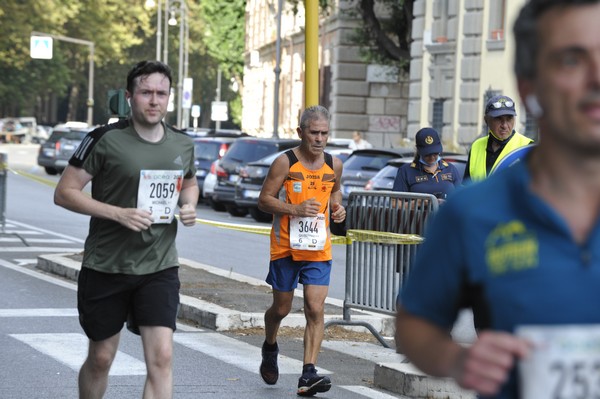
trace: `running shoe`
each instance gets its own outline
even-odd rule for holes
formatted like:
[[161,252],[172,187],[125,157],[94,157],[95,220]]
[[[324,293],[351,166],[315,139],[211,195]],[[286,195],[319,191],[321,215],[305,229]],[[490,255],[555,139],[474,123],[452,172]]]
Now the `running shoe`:
[[260,367],[260,374],[262,378],[266,384],[273,385],[277,382],[279,375],[277,360],[279,351],[278,347],[275,351],[266,351],[263,343],[262,352],[262,361]]
[[329,377],[325,376],[318,376],[317,371],[314,367],[303,373],[303,375],[299,378],[297,396],[303,396],[308,397],[313,396],[317,393],[320,393],[329,391],[331,387],[331,382]]

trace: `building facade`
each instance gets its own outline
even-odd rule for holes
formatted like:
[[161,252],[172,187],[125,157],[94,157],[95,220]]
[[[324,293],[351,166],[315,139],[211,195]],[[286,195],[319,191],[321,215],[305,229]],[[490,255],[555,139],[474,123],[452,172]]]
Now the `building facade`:
[[446,147],[458,151],[467,149],[475,138],[487,133],[483,117],[486,100],[497,94],[506,94],[516,101],[517,113],[516,130],[531,137],[536,137],[535,122],[520,102],[513,71],[514,55],[514,42],[512,32],[514,21],[525,0],[415,0],[413,12],[413,39],[411,54],[408,124],[407,133],[409,138],[425,124],[439,130]]
[[[465,152],[473,140],[486,132],[483,120],[483,109],[487,98],[500,93],[508,95],[517,101],[518,112],[516,130],[534,137],[535,126],[518,99],[513,70],[514,45],[511,32],[514,18],[525,0],[414,0],[410,74],[405,75],[392,68],[379,65],[368,65],[361,60],[358,47],[352,43],[351,37],[362,24],[356,12],[356,0],[336,0],[331,2],[330,13],[320,18],[319,37],[320,104],[327,106],[332,115],[331,131],[333,137],[351,137],[352,131],[359,130],[367,140],[377,147],[411,147],[416,130],[430,125],[440,131],[446,150]],[[304,10],[300,1],[297,13],[292,12],[292,6],[285,1],[281,17],[281,52],[278,108],[274,106],[276,79],[277,0],[248,0],[246,6],[246,53],[243,95],[242,129],[250,134],[269,136],[275,131],[274,120],[278,118],[277,135],[293,137],[304,105]],[[379,7],[375,10],[379,16],[385,16],[386,9]]]

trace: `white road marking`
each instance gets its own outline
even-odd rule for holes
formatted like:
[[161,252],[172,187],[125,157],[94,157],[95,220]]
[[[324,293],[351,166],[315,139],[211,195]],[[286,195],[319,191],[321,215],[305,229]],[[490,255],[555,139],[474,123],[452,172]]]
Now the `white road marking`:
[[19,235],[23,236],[28,235],[38,235],[38,236],[43,234],[42,232],[29,230],[9,230],[5,229],[3,233],[5,235]]
[[385,348],[380,345],[364,342],[332,341],[323,341],[322,347],[366,360],[377,363],[394,363],[401,362],[405,357],[395,352],[395,350],[389,348]]
[[[77,372],[87,357],[88,339],[85,335],[74,333],[53,333],[51,334],[11,334],[10,336],[28,345],[38,351],[46,355],[67,366]],[[144,362],[122,352],[118,351],[110,371],[110,375],[116,376],[133,375],[146,375],[146,367]]]
[[338,387],[361,395],[362,395],[371,399],[405,399],[403,398],[409,399],[409,397],[403,396],[393,396],[389,394],[385,393],[363,386],[340,386]]
[[[214,358],[247,371],[258,374],[261,360],[261,348],[246,343],[217,333],[183,333],[174,335],[175,342],[197,351],[201,352]],[[278,361],[279,370],[280,374],[300,374],[302,370],[303,362],[284,356],[280,354]],[[329,370],[318,368],[320,374],[333,374]]]
[[76,308],[39,308],[35,309],[0,309],[0,317],[11,317],[15,318],[20,317],[74,317],[78,316],[78,312]]
[[[59,238],[55,239],[33,238],[27,238],[25,239],[27,243],[32,243],[59,244],[66,244],[73,243],[72,241],[65,239]],[[4,237],[6,238],[0,238],[0,243],[7,243],[22,242],[21,238],[16,237],[12,238],[8,238]]]
[[73,290],[77,290],[77,286],[75,282],[68,282],[64,280],[40,273],[33,270],[27,269],[4,260],[0,258],[0,267],[4,267],[13,270],[39,279],[59,286]]
[[77,243],[83,243],[86,241],[85,240],[78,238],[62,234],[52,231],[39,228],[26,224],[19,222],[14,221],[10,219],[7,223],[16,225],[25,228],[37,231],[41,233],[48,234],[57,237],[61,237]]
[[17,263],[18,266],[22,266],[26,265],[37,264],[37,259],[35,258],[27,258],[23,259],[13,259],[13,261]]
[[52,253],[75,252],[81,252],[84,248],[64,247],[39,247],[31,246],[29,247],[0,247],[0,252],[16,252],[20,253],[29,252],[37,252]]

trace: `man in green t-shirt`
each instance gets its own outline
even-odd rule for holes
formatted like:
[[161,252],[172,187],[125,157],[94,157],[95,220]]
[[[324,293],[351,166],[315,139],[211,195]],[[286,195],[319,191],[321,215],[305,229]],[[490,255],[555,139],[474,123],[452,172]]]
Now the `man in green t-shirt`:
[[[92,216],[78,283],[78,307],[80,323],[89,339],[89,353],[79,373],[79,393],[82,398],[102,398],[107,387],[109,370],[117,351],[122,328],[125,323],[142,337],[147,371],[143,397],[171,398],[173,389],[172,363],[173,341],[179,298],[178,256],[175,244],[177,225],[174,212],[179,205],[179,219],[186,226],[195,226],[197,201],[199,192],[195,175],[193,142],[187,135],[164,124],[172,80],[170,67],[157,61],[142,61],[134,66],[128,75],[126,96],[131,106],[131,118],[100,127],[89,133],[73,155],[55,190],[55,203],[72,211]],[[91,198],[82,189],[91,181],[92,187]]]

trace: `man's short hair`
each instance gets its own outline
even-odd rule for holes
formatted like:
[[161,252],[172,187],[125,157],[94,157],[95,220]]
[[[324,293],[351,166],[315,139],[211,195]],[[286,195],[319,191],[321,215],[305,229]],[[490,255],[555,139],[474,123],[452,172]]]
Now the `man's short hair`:
[[314,120],[321,119],[325,119],[329,124],[330,120],[330,114],[328,110],[324,107],[320,105],[316,105],[307,108],[304,110],[300,118],[300,122],[299,126],[302,131],[309,127],[310,122]]
[[529,0],[523,7],[518,16],[514,25],[513,30],[515,41],[515,59],[514,70],[517,78],[533,79],[536,75],[536,62],[539,45],[538,27],[537,25],[538,21],[542,15],[551,9],[595,4],[600,3],[600,0]]
[[169,80],[169,89],[172,85],[172,73],[171,68],[167,65],[159,61],[149,60],[145,60],[137,63],[129,72],[127,78],[127,91],[132,94],[137,83],[136,78],[143,76],[147,76],[154,73],[159,73],[165,75]]

